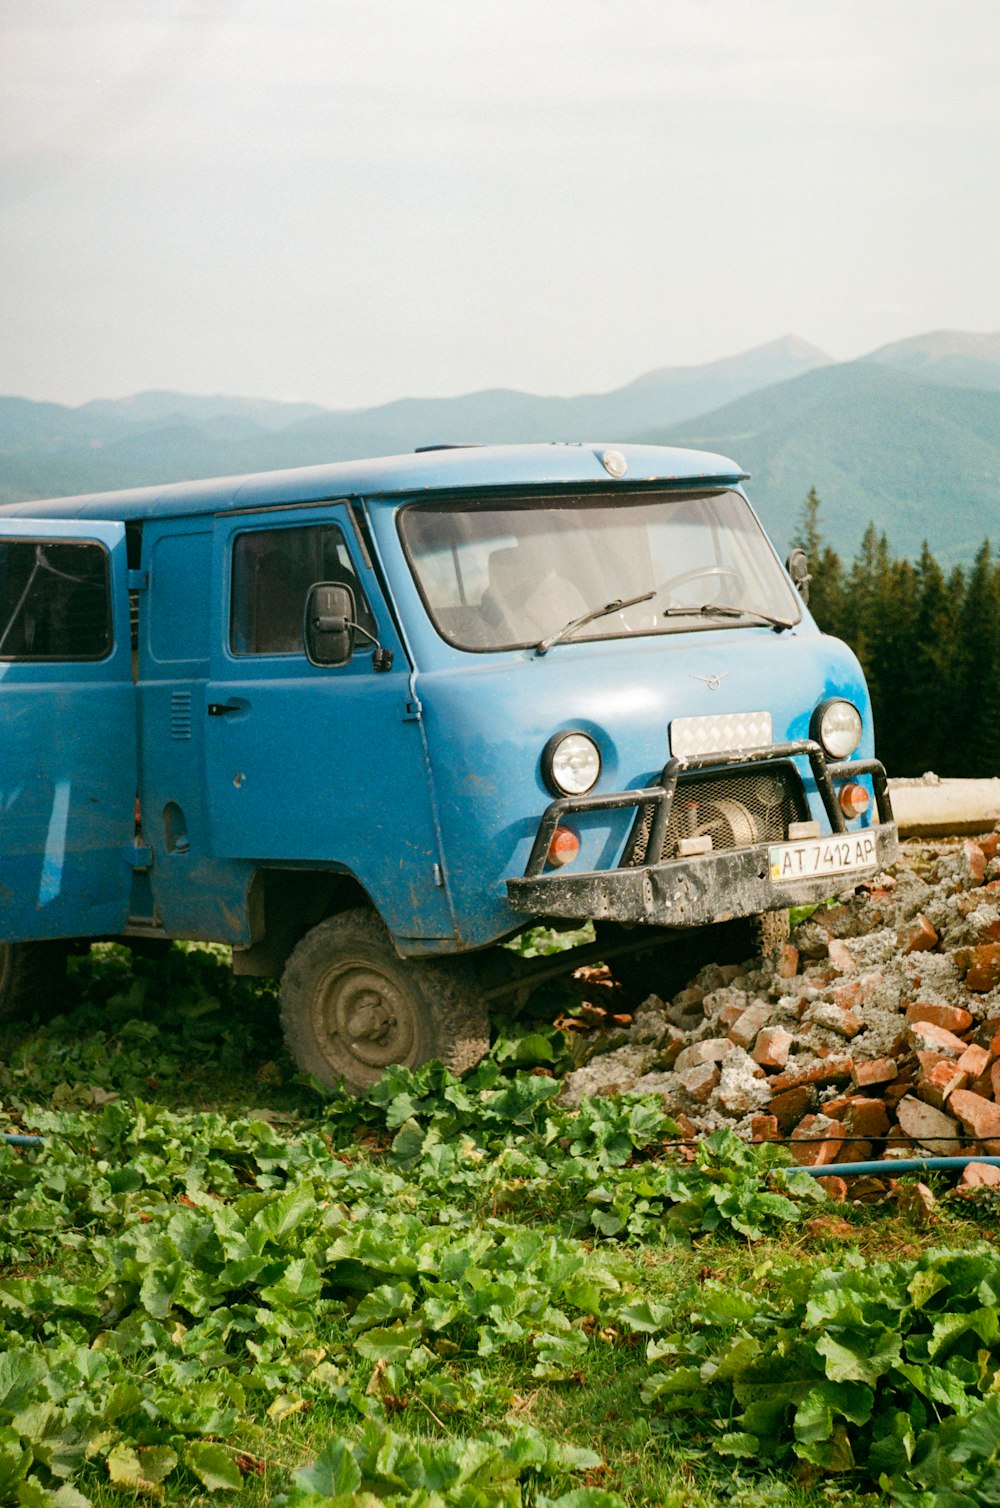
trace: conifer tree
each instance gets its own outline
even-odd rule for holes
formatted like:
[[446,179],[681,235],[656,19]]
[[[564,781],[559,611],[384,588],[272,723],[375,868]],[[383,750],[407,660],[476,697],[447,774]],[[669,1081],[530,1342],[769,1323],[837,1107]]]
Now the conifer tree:
[[821,629],[838,637],[843,637],[846,625],[845,614],[843,568],[839,555],[823,540],[819,520],[821,501],[814,486],[806,497],[799,522],[791,540],[793,546],[803,549],[808,557],[811,576],[809,602],[810,609]]
[[952,771],[956,755],[952,730],[960,704],[957,682],[958,626],[965,596],[965,575],[958,567],[947,580],[925,540],[916,569],[916,611],[912,651],[905,669],[901,700],[905,708],[909,756],[900,774],[921,774],[929,770],[942,774]]
[[943,776],[994,776],[1000,773],[1000,564],[986,540],[969,571],[957,565],[946,576],[925,540],[918,561],[892,559],[886,535],[870,523],[848,572],[822,535],[819,494],[811,488],[790,543],[807,551],[811,574],[809,606],[821,630],[847,641],[861,661],[871,693],[876,732],[876,751],[891,775],[919,775],[930,769]]
[[973,777],[988,777],[996,774],[1000,752],[1000,566],[993,560],[991,546],[987,539],[978,551],[968,578],[967,589],[958,624],[959,646],[955,679],[959,695],[950,732],[963,773]]

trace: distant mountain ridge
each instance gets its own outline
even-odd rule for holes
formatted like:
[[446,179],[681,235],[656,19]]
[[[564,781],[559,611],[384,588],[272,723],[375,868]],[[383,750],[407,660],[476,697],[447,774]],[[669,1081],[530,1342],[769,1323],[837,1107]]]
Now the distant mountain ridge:
[[869,518],[887,530],[895,550],[914,554],[925,536],[944,561],[969,558],[986,532],[1000,533],[1000,336],[939,331],[884,346],[855,362],[841,363],[793,335],[701,367],[660,367],[613,391],[559,398],[497,388],[451,398],[405,398],[364,410],[330,410],[314,404],[154,391],[119,400],[99,399],[75,408],[0,397],[0,502],[403,452],[422,444],[470,441],[499,443],[542,440],[646,440],[722,451],[753,472],[752,495],[779,545],[786,543],[810,486],[820,491],[824,530],[838,548],[852,553]]
[[904,340],[875,350],[863,359],[947,385],[996,391],[1000,390],[1000,333],[984,334],[949,331],[937,331]]
[[887,533],[896,553],[916,556],[925,538],[945,565],[970,559],[987,534],[1000,544],[1000,392],[945,386],[880,363],[863,360],[814,371],[745,397],[695,421],[646,431],[632,438],[649,443],[690,446],[732,455],[751,473],[750,494],[771,536],[784,545],[793,531],[807,493],[814,485],[821,499],[822,532],[839,551],[851,556],[870,520]]

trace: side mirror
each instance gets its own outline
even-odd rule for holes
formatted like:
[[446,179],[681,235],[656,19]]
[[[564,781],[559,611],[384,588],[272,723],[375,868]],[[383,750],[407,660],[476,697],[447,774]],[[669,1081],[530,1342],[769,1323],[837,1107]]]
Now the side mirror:
[[787,555],[786,568],[802,598],[807,604],[809,599],[809,584],[812,579],[809,569],[809,562],[806,552],[800,548],[795,548]]
[[347,585],[316,583],[311,587],[306,601],[303,638],[307,656],[311,663],[324,667],[338,667],[350,661],[354,646],[356,605],[353,592]]

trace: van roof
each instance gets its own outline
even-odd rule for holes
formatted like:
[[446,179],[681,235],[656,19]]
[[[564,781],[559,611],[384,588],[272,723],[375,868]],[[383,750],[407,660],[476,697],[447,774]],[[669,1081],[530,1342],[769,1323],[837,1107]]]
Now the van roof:
[[[732,485],[748,475],[728,458],[704,452],[655,446],[555,443],[544,444],[441,448],[404,455],[342,462],[292,469],[15,503],[0,507],[0,517],[54,517],[136,521],[157,516],[213,513],[350,497],[381,498],[486,490],[491,491],[542,486],[562,488],[666,483]],[[612,448],[624,456],[628,467],[620,482],[609,473],[601,459]]]

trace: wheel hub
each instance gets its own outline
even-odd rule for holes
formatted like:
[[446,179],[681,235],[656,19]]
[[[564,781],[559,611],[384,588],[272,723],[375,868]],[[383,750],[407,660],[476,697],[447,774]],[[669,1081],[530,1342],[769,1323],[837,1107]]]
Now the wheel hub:
[[344,962],[330,970],[317,994],[314,1019],[318,1038],[333,1069],[351,1082],[373,1082],[390,1063],[416,1063],[421,1039],[420,1021],[413,1002],[388,971],[384,972],[371,962]]
[[348,1035],[355,1041],[379,1042],[384,1041],[396,1023],[393,1015],[386,1008],[380,997],[373,993],[360,999],[356,1009],[347,1024]]

